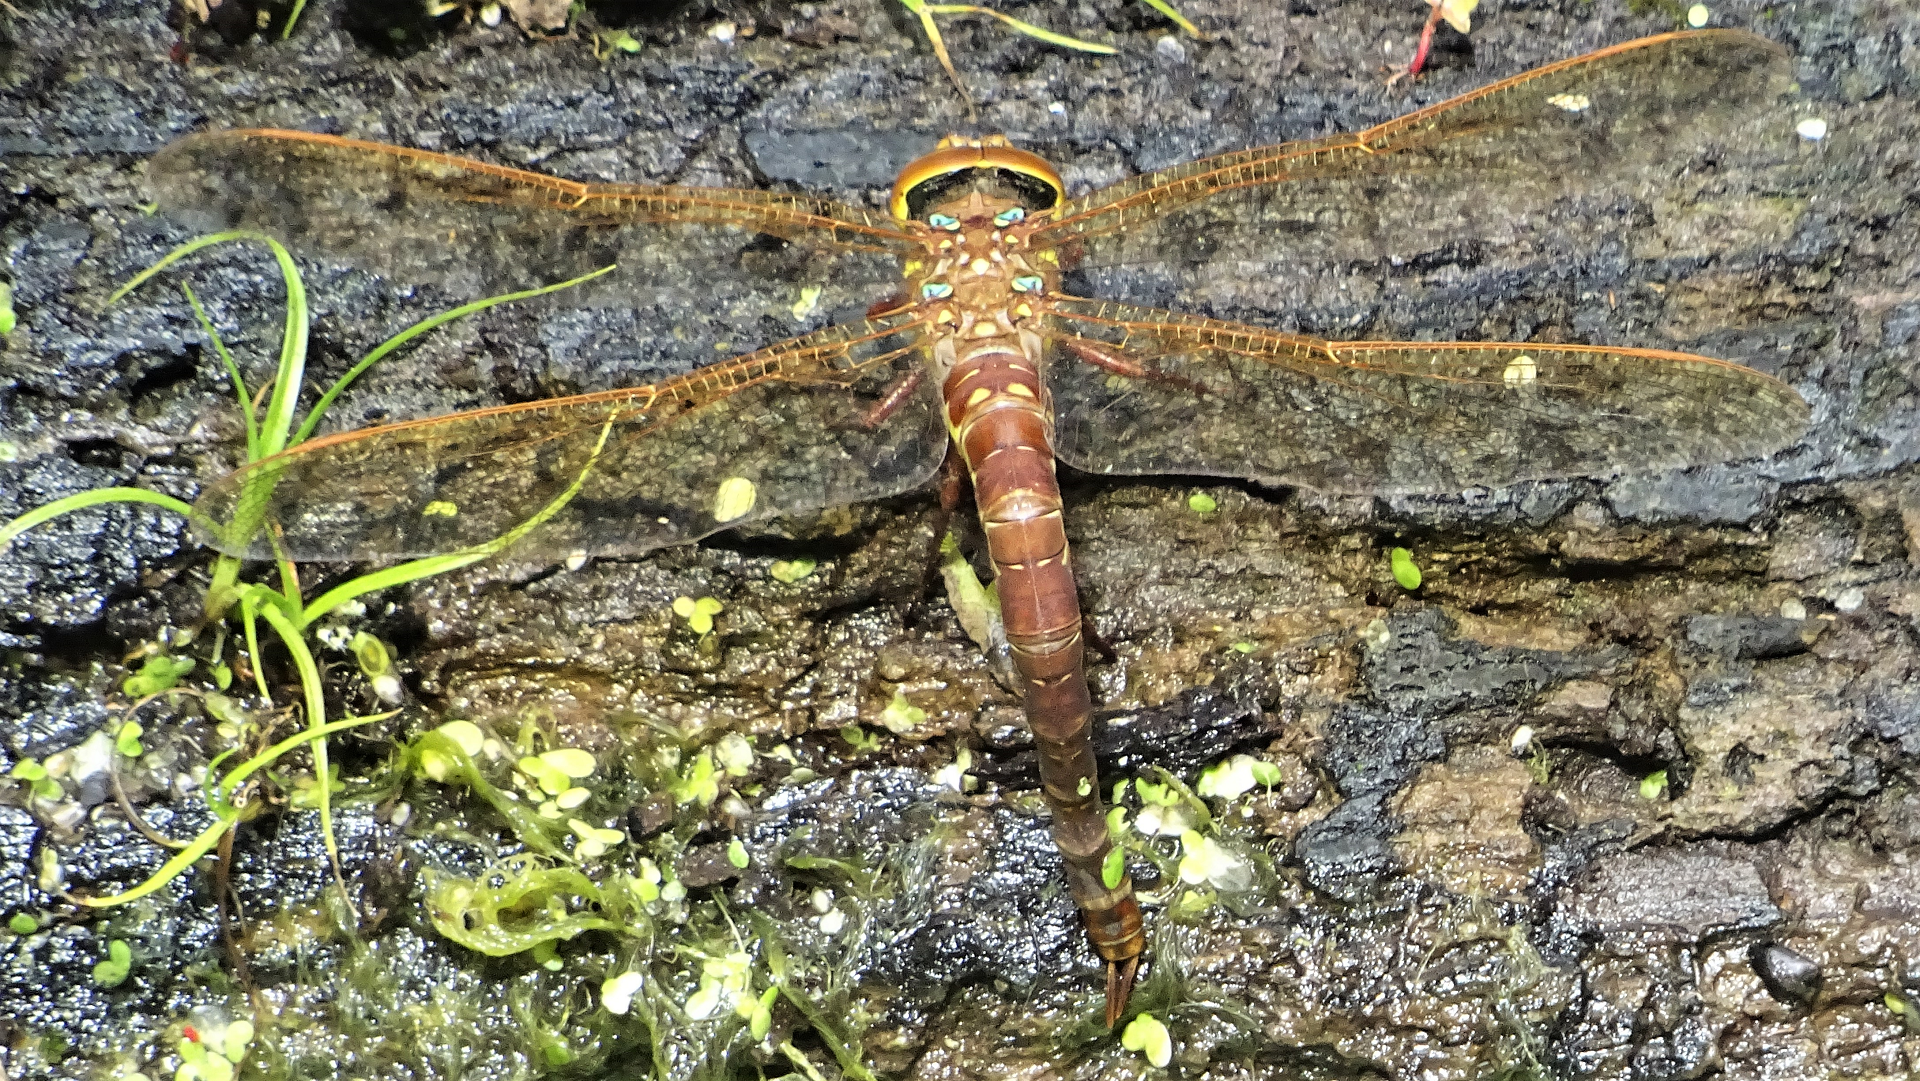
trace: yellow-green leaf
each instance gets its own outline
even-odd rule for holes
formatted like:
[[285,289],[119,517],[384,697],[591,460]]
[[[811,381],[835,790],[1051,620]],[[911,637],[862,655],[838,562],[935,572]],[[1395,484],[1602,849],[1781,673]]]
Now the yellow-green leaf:
[[1403,588],[1410,591],[1419,588],[1422,582],[1422,575],[1409,550],[1402,547],[1391,548],[1390,557],[1392,574],[1396,582]]
[[712,514],[715,521],[724,523],[734,521],[748,514],[753,508],[757,499],[757,489],[753,482],[743,477],[734,476],[724,479],[717,488],[714,500]]

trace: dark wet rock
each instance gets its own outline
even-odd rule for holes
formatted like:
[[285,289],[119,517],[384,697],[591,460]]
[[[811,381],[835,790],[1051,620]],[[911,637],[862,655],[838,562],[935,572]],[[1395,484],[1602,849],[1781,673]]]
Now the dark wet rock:
[[1649,521],[1689,520],[1698,522],[1739,524],[1753,520],[1770,508],[1778,491],[1777,483],[1764,478],[1744,476],[1719,466],[1663,475],[1652,479],[1627,477],[1610,482],[1604,495],[1611,509],[1622,518]]
[[1750,660],[1784,656],[1804,650],[1808,644],[1806,636],[1819,633],[1818,626],[1809,627],[1805,620],[1782,617],[1712,616],[1696,616],[1687,622],[1687,641],[1702,650],[1734,659]]
[[1563,891],[1555,918],[1563,933],[1603,940],[1616,935],[1665,934],[1688,940],[1771,926],[1783,918],[1753,862],[1735,858],[1676,852],[1646,852],[1623,856],[1600,867],[1590,880]]
[[729,860],[728,843],[716,843],[693,847],[688,850],[675,867],[676,874],[687,887],[695,889],[709,887],[740,878],[741,870]]
[[1375,698],[1394,709],[1427,715],[1473,706],[1507,704],[1531,693],[1537,686],[1607,671],[1624,659],[1625,652],[1616,648],[1603,649],[1589,656],[1564,655],[1551,651],[1486,646],[1454,633],[1447,614],[1435,606],[1396,612],[1386,623],[1387,641],[1367,651],[1366,684]]
[[1401,869],[1391,843],[1399,828],[1388,816],[1385,795],[1377,792],[1348,799],[1301,832],[1294,845],[1294,857],[1300,864],[1307,882],[1322,893],[1343,900],[1357,900],[1369,894],[1382,881]]
[[1748,958],[1770,994],[1781,1002],[1796,1005],[1807,1005],[1819,995],[1825,976],[1817,963],[1776,942],[1757,942],[1749,949]]

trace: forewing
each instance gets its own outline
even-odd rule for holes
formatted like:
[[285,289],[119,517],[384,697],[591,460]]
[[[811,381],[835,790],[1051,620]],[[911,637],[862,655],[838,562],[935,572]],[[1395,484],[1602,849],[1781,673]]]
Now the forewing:
[[1740,145],[1741,133],[1790,82],[1790,66],[1781,47],[1744,31],[1705,31],[1646,38],[1531,71],[1361,132],[1220,155],[1139,176],[1063,205],[1031,242],[1056,248],[1081,273],[1076,290],[1178,306],[1269,307],[1282,296],[1308,318],[1331,322],[1367,316],[1363,287],[1348,286],[1357,265],[1393,266],[1452,245],[1483,245],[1549,256],[1590,246],[1595,230],[1618,229],[1606,211],[1622,198],[1653,200],[1673,185],[1706,139]]
[[656,385],[466,413],[345,433],[309,442],[221,479],[203,493],[197,505],[203,539],[227,552],[265,558],[280,552],[302,560],[366,560],[448,553],[492,541],[544,512],[580,480],[578,493],[512,547],[515,554],[557,560],[573,555],[635,554],[757,520],[896,494],[925,483],[944,457],[947,430],[930,380],[877,425],[864,426],[865,413],[917,363],[922,325],[911,315],[829,328]]
[[1587,346],[1496,343],[1331,342],[1164,311],[1096,301],[1055,298],[1047,303],[1051,336],[1099,341],[1151,370],[1140,378],[1118,374],[1055,350],[1047,379],[1057,413],[1056,453],[1072,466],[1096,474],[1207,474],[1351,493],[1454,492],[1533,479],[1664,469],[1768,454],[1797,437],[1807,421],[1807,406],[1789,386],[1745,367],[1690,354]]
[[441,154],[304,132],[256,129],[190,135],[164,148],[150,163],[149,176],[160,202],[203,228],[251,227],[271,232],[299,250],[335,255],[403,284],[439,283],[466,299],[546,285],[618,263],[616,273],[558,296],[560,305],[639,308],[642,325],[674,330],[689,357],[712,358],[714,342],[740,342],[769,311],[763,297],[770,288],[782,308],[802,302],[798,289],[814,289],[804,306],[837,316],[860,313],[898,284],[898,256],[913,249],[904,227],[883,214],[811,196],[760,191],[582,183]]

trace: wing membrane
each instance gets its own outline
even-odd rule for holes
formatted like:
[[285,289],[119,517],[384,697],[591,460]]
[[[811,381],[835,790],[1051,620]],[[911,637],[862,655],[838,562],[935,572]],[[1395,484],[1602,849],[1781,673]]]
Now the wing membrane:
[[[913,247],[905,229],[886,215],[822,198],[765,191],[583,183],[441,154],[304,132],[257,129],[198,134],[175,141],[153,158],[148,175],[161,203],[203,228],[253,227],[275,234],[299,250],[334,255],[407,285],[438,282],[463,299],[531,288],[618,264],[615,273],[547,301],[556,306],[632,309],[656,341],[636,342],[634,348],[681,367],[713,358],[717,346],[757,345],[792,334],[786,312],[808,287],[822,317],[853,317],[898,285],[899,255]],[[764,322],[781,328],[754,340]]]
[[[344,433],[312,441],[223,478],[203,492],[196,509],[213,522],[260,522],[294,559],[363,560],[445,553],[492,540],[528,520],[586,473],[583,488],[556,515],[515,545],[514,553],[557,560],[573,554],[632,554],[698,539],[717,530],[774,516],[893,495],[930,479],[945,454],[946,432],[936,390],[923,385],[876,428],[861,427],[862,414],[913,368],[921,336],[920,320],[912,315],[833,327],[649,386],[464,413]],[[263,533],[236,540],[213,534],[203,539],[234,554],[268,557],[276,550]]]
[[1329,491],[1384,494],[1457,491],[1542,478],[1663,469],[1771,453],[1797,436],[1807,422],[1807,406],[1789,386],[1742,366],[1684,353],[1575,345],[1492,343],[1334,342],[1136,306],[1057,297],[1046,302],[1053,336],[1092,339],[1120,349],[1153,373],[1131,378],[1061,355],[1051,360],[1047,379],[1057,413],[1056,450],[1063,461],[1094,474],[1182,473],[1240,477]]
[[1058,246],[1086,272],[1133,267],[1092,277],[1082,288],[1160,303],[1235,305],[1251,279],[1269,300],[1278,281],[1308,313],[1323,306],[1344,320],[1355,300],[1334,294],[1351,264],[1408,259],[1455,244],[1505,246],[1563,234],[1572,246],[1589,244],[1593,230],[1618,227],[1585,197],[1650,199],[1672,184],[1707,137],[1742,144],[1737,133],[1785,88],[1791,72],[1784,49],[1760,37],[1739,31],[1702,31],[1645,38],[1537,69],[1355,134],[1281,144],[1208,158],[1136,177],[1063,205],[1033,243]]

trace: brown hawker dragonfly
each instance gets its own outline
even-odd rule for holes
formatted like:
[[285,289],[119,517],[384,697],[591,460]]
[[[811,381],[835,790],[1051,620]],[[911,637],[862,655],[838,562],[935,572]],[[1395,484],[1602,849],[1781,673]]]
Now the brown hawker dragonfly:
[[1588,208],[1656,196],[1686,172],[1694,149],[1774,99],[1788,80],[1784,51],[1746,32],[1709,31],[1648,37],[1538,69],[1361,132],[1207,157],[1070,199],[1052,167],[998,137],[948,140],[900,173],[885,214],[816,197],[763,191],[579,183],[434,153],[295,131],[249,130],[188,136],[152,163],[164,201],[372,264],[397,278],[428,277],[495,294],[618,262],[616,304],[641,311],[658,337],[699,337],[699,325],[782,324],[783,311],[740,307],[728,277],[771,272],[859,309],[906,283],[902,298],[859,317],[647,385],[393,424],[321,437],[211,485],[199,502],[211,520],[264,520],[279,549],[298,559],[361,560],[450,552],[500,536],[585,482],[518,550],[550,558],[643,552],[761,519],[894,495],[927,484],[953,452],[970,472],[1070,887],[1108,972],[1108,1024],[1121,1015],[1145,941],[1129,879],[1115,872],[1093,754],[1081,621],[1053,461],[1097,474],[1196,474],[1351,493],[1439,493],[1541,478],[1665,469],[1771,453],[1802,431],[1808,407],[1787,385],[1734,363],[1676,352],[1561,343],[1333,341],[1064,292],[1062,279],[1136,283],[1160,272],[1171,295],[1219,305],[1262,285],[1232,273],[1283,241],[1331,267],[1430,251],[1453,239],[1532,245],[1605,240]]

